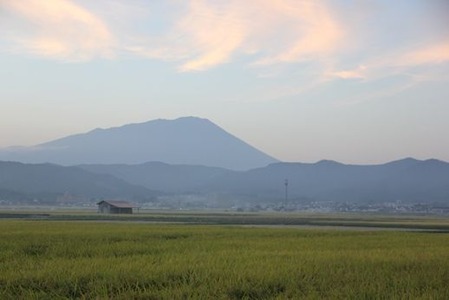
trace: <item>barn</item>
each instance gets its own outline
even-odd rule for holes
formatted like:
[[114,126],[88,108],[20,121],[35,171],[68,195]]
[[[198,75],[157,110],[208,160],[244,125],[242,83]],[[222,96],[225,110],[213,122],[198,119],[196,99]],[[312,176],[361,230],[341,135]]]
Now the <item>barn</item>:
[[98,212],[100,213],[121,214],[132,214],[133,212],[133,208],[134,206],[130,203],[126,201],[116,201],[104,200],[97,203],[98,207]]

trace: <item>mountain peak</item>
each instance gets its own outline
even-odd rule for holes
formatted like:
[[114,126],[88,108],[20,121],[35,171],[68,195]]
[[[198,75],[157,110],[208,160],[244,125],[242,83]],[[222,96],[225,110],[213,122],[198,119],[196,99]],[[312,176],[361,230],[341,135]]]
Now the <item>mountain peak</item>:
[[17,152],[13,151],[0,151],[0,159],[28,162],[50,162],[65,165],[90,164],[136,164],[151,161],[159,161],[171,164],[184,164],[212,166],[238,170],[242,170],[265,166],[277,160],[244,142],[221,128],[207,119],[189,116],[171,120],[160,119],[105,129],[95,129],[86,133],[73,135],[38,145],[38,149],[32,152],[28,151]]
[[[181,117],[171,120],[174,121],[201,121],[212,122],[206,118],[204,118],[193,116],[183,116],[185,117]],[[170,121],[169,119],[168,121]]]
[[406,157],[408,158],[405,158],[389,162],[383,165],[387,165],[394,166],[392,165],[399,166],[403,166],[405,167],[413,165],[417,163],[421,162],[421,161],[411,157]]
[[333,160],[329,160],[323,159],[325,160],[321,160],[315,163],[315,165],[326,166],[339,166],[343,165],[343,164]]

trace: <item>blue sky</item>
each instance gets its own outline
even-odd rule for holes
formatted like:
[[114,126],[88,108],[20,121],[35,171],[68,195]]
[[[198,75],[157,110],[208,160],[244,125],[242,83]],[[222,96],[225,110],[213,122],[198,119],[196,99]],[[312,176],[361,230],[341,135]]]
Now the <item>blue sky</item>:
[[449,159],[449,2],[444,0],[351,1],[255,0],[242,1],[234,0],[127,0],[1,0],[0,8],[0,147],[35,144],[99,127],[106,128],[161,118],[171,119],[183,116],[196,116],[207,118],[248,143],[284,161],[313,162],[324,158],[349,163],[378,163],[406,157]]

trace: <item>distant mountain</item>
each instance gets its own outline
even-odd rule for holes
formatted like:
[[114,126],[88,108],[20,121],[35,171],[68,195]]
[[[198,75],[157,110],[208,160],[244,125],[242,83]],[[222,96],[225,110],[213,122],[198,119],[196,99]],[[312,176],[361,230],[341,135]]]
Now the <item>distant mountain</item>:
[[93,173],[108,174],[134,184],[140,185],[150,189],[159,190],[172,193],[180,193],[199,192],[202,188],[215,179],[222,175],[235,172],[223,168],[199,166],[185,165],[174,165],[158,162],[149,162],[144,164],[132,165],[119,164],[113,165],[79,165],[78,167]]
[[299,204],[312,201],[335,203],[360,203],[358,204],[395,202],[408,203],[436,203],[449,205],[449,163],[433,159],[422,161],[409,158],[378,165],[347,165],[332,161],[322,161],[315,163],[274,163],[262,168],[257,168],[246,171],[234,171],[222,168],[187,165],[172,165],[158,162],[130,165],[125,164],[103,165],[83,165],[66,167],[50,164],[27,164],[11,162],[0,162],[0,200],[29,201],[36,199],[44,201],[66,201],[80,202],[80,200],[105,198],[124,199],[138,201],[156,200],[160,203],[178,201],[177,199],[201,199],[206,205],[210,202],[231,206],[237,203],[282,203],[285,198],[285,180],[288,180],[288,199]]
[[278,161],[232,135],[208,120],[194,117],[185,117],[174,120],[156,120],[138,124],[131,124],[109,129],[96,129],[87,133],[70,136],[31,147],[13,147],[0,150],[0,160],[18,161],[29,163],[54,163],[62,165],[95,164],[137,164],[152,161],[158,161],[173,164],[202,165],[239,170],[245,170],[264,166]]
[[74,167],[66,167],[50,164],[26,164],[14,162],[0,162],[0,200],[16,200],[29,201],[37,199],[47,203],[58,201],[68,201],[85,202],[90,199],[110,198],[111,199],[125,199],[137,201],[143,201],[152,199],[157,193],[148,189],[125,182],[110,175],[96,174]]
[[135,184],[144,186],[148,188],[173,193],[194,193],[206,195],[221,195],[222,199],[229,199],[240,198],[276,202],[283,201],[285,190],[285,180],[288,179],[288,187],[289,199],[294,200],[365,203],[400,202],[426,203],[435,202],[449,204],[449,164],[445,162],[436,160],[428,160],[422,161],[409,158],[379,165],[347,165],[332,161],[322,161],[315,163],[276,163],[262,168],[258,168],[247,171],[233,171],[219,168],[179,165],[171,165],[160,163],[149,163],[138,165],[84,165],[80,167],[91,172],[108,174]]
[[422,161],[409,158],[380,165],[347,165],[331,161],[322,161],[313,164],[299,163],[280,163],[272,164],[266,167],[238,173],[224,174],[208,184],[207,189],[211,191],[237,195],[250,195],[261,198],[282,199],[285,191],[285,180],[288,179],[288,190],[290,199],[306,199],[324,201],[353,202],[388,202],[395,201],[428,203],[433,202],[439,202],[449,204],[449,163],[433,159]]

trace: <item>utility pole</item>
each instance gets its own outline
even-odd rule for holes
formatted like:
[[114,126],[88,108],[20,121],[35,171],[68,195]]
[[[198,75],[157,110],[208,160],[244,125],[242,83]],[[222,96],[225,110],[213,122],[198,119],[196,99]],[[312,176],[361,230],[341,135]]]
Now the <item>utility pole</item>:
[[288,201],[288,183],[289,185],[288,179],[285,179],[284,183],[285,187],[285,205],[287,205]]

